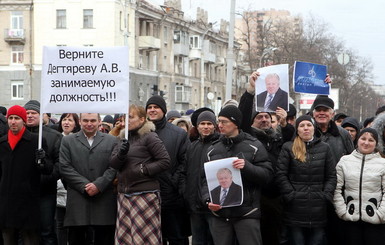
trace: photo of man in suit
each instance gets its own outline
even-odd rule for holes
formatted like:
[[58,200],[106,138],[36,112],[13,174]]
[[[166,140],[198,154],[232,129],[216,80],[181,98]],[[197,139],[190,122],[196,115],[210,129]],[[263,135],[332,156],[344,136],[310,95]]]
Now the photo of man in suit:
[[276,111],[277,107],[280,107],[285,110],[288,110],[288,93],[280,88],[280,79],[279,75],[275,73],[271,73],[266,76],[265,81],[266,87],[266,91],[262,92],[257,95],[257,111],[261,111],[268,112]]
[[211,191],[211,200],[213,204],[218,204],[223,207],[242,205],[242,190],[241,186],[234,183],[232,177],[232,173],[230,169],[226,168],[220,168],[217,172],[217,177],[219,185]]

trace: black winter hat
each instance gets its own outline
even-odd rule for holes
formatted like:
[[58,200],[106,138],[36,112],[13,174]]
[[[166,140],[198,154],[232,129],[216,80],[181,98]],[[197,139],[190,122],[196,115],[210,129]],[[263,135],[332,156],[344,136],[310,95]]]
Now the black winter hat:
[[111,115],[107,115],[103,118],[103,122],[105,122],[109,123],[114,124],[114,119]]
[[300,123],[301,122],[306,120],[311,122],[313,125],[314,127],[315,125],[314,119],[311,116],[307,115],[303,115],[301,116],[296,119],[295,126],[296,132],[297,130],[297,129]]
[[4,106],[0,106],[0,113],[4,115],[5,117],[7,114],[7,110]]
[[166,103],[163,97],[162,97],[158,95],[153,95],[155,96],[150,97],[147,102],[146,105],[146,110],[150,104],[154,104],[159,106],[165,115],[167,112],[167,108]]
[[346,127],[351,127],[355,128],[357,132],[359,131],[360,127],[360,125],[357,119],[352,117],[346,117],[343,121],[341,125],[341,127],[345,128]]
[[255,117],[260,113],[265,113],[269,114],[269,115],[272,120],[271,112],[265,111],[260,112],[262,111],[253,111],[251,119],[251,124],[253,124]]
[[295,117],[297,113],[297,111],[294,105],[293,104],[289,104],[289,111],[287,111],[287,117]]
[[340,118],[344,119],[348,117],[346,114],[342,113],[338,113],[334,116],[333,120],[336,121],[339,119],[342,119]]
[[377,131],[373,128],[365,128],[361,130],[358,135],[357,138],[358,139],[365,133],[367,132],[371,134],[376,141],[376,146],[378,143],[378,135]]
[[27,102],[24,106],[25,109],[28,110],[33,110],[39,113],[40,115],[40,102],[36,100],[31,100]]
[[237,107],[232,105],[229,105],[225,107],[219,112],[218,118],[220,116],[228,118],[231,121],[240,128],[242,121],[242,113]]
[[203,112],[199,114],[197,121],[197,125],[199,125],[200,122],[205,121],[209,121],[213,123],[215,125],[217,125],[216,120],[215,114],[213,112],[209,111],[203,111]]
[[317,95],[317,96],[314,102],[313,103],[312,108],[315,109],[318,107],[324,107],[332,109],[334,109],[334,101],[327,96],[325,95]]

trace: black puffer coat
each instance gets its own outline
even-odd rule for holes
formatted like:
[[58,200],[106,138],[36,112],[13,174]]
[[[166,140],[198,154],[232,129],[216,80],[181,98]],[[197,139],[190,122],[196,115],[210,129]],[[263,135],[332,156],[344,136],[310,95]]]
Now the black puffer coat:
[[336,179],[335,162],[329,145],[323,142],[319,139],[314,139],[313,141],[306,143],[306,152],[307,150],[306,162],[301,162],[298,160],[294,159],[292,148],[293,142],[288,142],[284,144],[278,160],[278,165],[277,182],[280,187],[282,196],[285,202],[284,207],[285,212],[284,221],[289,225],[303,227],[322,227],[326,225],[327,217],[327,201],[332,202],[334,192],[336,185]]
[[243,202],[241,206],[225,208],[213,213],[221,218],[231,219],[260,218],[260,209],[261,187],[269,183],[273,176],[273,169],[267,153],[261,142],[248,134],[241,131],[238,136],[231,138],[223,137],[223,136],[208,149],[207,161],[211,161],[231,157],[237,157],[245,159],[245,165],[243,169],[241,169],[241,175],[243,187]]

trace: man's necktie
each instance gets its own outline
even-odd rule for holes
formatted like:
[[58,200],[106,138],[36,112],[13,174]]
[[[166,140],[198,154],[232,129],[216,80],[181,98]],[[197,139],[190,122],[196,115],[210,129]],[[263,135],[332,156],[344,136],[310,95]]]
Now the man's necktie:
[[271,94],[269,94],[268,99],[265,104],[264,107],[264,111],[268,111],[268,109],[272,101],[273,97],[273,95]]
[[223,194],[220,200],[220,205],[222,206],[226,198],[227,194],[227,189],[223,189]]

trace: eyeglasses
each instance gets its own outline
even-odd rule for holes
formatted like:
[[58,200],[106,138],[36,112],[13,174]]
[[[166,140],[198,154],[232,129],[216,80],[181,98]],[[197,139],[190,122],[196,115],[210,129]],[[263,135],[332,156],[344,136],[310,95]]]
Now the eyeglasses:
[[218,124],[222,124],[225,125],[231,122],[232,121],[226,120],[218,120]]

